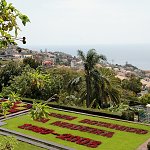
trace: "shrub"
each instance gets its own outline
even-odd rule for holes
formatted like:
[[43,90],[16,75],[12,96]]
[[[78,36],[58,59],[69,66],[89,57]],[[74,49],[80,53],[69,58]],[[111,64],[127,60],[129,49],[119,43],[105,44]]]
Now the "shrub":
[[17,148],[15,147],[19,144],[16,138],[15,137],[7,136],[5,137],[4,138],[1,142],[0,145],[0,149],[3,150],[13,150],[15,148]]
[[129,110],[127,111],[123,111],[122,114],[122,119],[129,120],[130,121],[134,121],[134,112]]

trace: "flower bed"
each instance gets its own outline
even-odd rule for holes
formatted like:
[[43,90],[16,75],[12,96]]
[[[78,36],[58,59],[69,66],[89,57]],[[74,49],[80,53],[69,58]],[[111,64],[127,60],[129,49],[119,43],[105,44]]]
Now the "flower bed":
[[31,109],[32,108],[32,104],[27,104],[26,107],[27,109]]
[[21,126],[18,126],[18,128],[28,130],[30,130],[37,133],[44,134],[49,134],[53,132],[54,130],[49,129],[41,127],[35,126],[31,124],[25,124]]
[[36,121],[44,123],[48,122],[50,119],[43,118],[35,120]]
[[19,110],[12,108],[9,110],[8,111],[8,112],[13,113],[15,113],[19,111]]
[[70,134],[61,134],[63,135],[59,135],[55,138],[57,138],[68,141],[73,142],[75,142],[77,144],[82,145],[93,148],[97,148],[101,143],[100,141],[96,141],[89,138],[85,138],[78,136],[74,136]]
[[49,116],[55,117],[61,119],[69,120],[73,120],[77,118],[78,117],[76,117],[65,115],[54,113],[50,113]]
[[79,136],[75,136],[70,134],[61,134],[57,133],[53,130],[41,127],[35,126],[31,124],[25,124],[21,126],[18,126],[18,128],[28,130],[41,134],[51,134],[56,135],[56,138],[60,138],[59,139],[68,141],[73,142],[77,144],[93,148],[97,148],[101,143],[100,141],[96,141],[89,138],[84,138]]
[[89,119],[85,119],[78,122],[82,123],[86,123],[87,124],[99,126],[108,128],[122,131],[126,132],[130,132],[138,134],[146,134],[149,132],[146,130],[140,129],[124,126],[115,124],[103,122],[90,120]]
[[103,136],[109,138],[111,138],[113,136],[114,132],[110,132],[105,130],[102,130],[90,127],[79,125],[72,124],[65,122],[57,121],[53,123],[51,123],[51,125],[58,126],[60,127],[69,129],[74,130],[78,130],[82,132],[86,132],[94,134]]
[[[11,114],[25,110],[32,108],[32,104],[21,103],[23,102],[20,101],[18,101],[14,103],[12,104],[14,105],[10,106],[11,107],[7,110],[7,114]],[[0,106],[1,107],[1,103],[4,103],[2,102],[6,102],[9,100],[4,99],[6,100],[0,100],[0,103],[1,101]],[[3,116],[2,112],[1,114],[0,112],[0,117]]]

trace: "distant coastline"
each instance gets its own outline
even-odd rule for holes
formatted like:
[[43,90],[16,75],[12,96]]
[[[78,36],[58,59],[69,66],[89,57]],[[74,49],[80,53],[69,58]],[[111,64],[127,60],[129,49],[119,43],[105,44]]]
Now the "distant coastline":
[[107,58],[109,63],[125,65],[124,64],[127,62],[143,70],[150,70],[150,44],[127,44],[129,45],[121,44],[118,45],[114,44],[106,44],[108,45],[103,44],[104,45],[72,45],[64,46],[66,45],[58,46],[54,45],[44,46],[31,46],[27,45],[26,47],[32,50],[41,50],[42,48],[43,52],[46,48],[49,51],[60,51],[65,52],[74,56],[78,55],[77,54],[77,50],[80,49],[84,51],[85,52],[87,52],[89,49],[94,48],[98,53],[106,55]]

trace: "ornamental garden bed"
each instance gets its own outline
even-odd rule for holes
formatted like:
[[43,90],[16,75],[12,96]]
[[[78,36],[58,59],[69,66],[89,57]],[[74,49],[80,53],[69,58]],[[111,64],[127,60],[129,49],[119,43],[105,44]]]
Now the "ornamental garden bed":
[[[10,109],[7,110],[6,114],[8,115],[23,111],[31,108],[33,106],[31,104],[23,103],[25,102],[17,101],[19,102],[15,102],[10,108]],[[1,104],[4,102],[7,102],[9,100],[5,99],[0,99],[0,106],[1,108]],[[4,116],[3,115],[0,111],[0,117]]]
[[92,150],[90,149],[99,150],[135,150],[150,137],[150,126],[114,120],[110,119],[106,119],[101,117],[95,117],[87,115],[79,114],[71,112],[67,112],[54,109],[51,108],[49,111],[50,115],[49,116],[49,120],[41,119],[43,120],[31,120],[29,114],[16,117],[5,121],[6,124],[1,127],[6,128],[12,130],[28,135],[41,139],[46,140],[60,144],[65,146],[79,150],[86,150],[84,149]]

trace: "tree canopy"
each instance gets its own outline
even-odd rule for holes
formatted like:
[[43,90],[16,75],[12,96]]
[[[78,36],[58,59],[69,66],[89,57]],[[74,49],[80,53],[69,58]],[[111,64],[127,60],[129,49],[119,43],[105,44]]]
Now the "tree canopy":
[[122,88],[128,90],[129,90],[135,93],[136,94],[141,92],[142,87],[142,83],[140,82],[140,78],[135,77],[131,77],[128,79],[124,79],[122,82]]
[[23,14],[12,5],[12,3],[7,3],[7,1],[5,0],[1,0],[0,3],[0,48],[4,48],[8,46],[9,45],[13,45],[17,44],[16,41],[17,40],[22,40],[22,41],[25,45],[26,42],[24,37],[20,39],[19,38],[17,39],[18,33],[18,32],[20,29],[18,25],[18,20],[21,20],[22,24],[25,26],[27,22],[30,22],[29,18],[25,15]]

